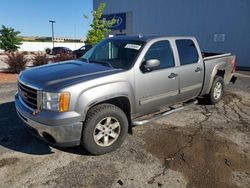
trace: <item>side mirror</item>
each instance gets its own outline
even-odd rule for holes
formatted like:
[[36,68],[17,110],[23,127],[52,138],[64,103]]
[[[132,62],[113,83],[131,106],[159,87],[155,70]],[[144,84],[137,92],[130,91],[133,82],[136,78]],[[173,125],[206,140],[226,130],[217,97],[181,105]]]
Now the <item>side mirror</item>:
[[145,72],[149,72],[157,69],[160,67],[160,61],[157,59],[150,59],[148,60],[143,63],[143,67]]

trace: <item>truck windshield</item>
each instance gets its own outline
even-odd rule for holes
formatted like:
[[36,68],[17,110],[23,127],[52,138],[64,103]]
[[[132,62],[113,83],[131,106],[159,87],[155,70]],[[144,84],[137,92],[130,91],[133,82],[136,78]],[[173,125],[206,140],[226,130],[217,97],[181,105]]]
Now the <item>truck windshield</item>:
[[143,46],[144,42],[142,41],[131,40],[113,39],[106,39],[99,43],[80,58],[90,63],[97,63],[114,68],[125,69],[130,69]]

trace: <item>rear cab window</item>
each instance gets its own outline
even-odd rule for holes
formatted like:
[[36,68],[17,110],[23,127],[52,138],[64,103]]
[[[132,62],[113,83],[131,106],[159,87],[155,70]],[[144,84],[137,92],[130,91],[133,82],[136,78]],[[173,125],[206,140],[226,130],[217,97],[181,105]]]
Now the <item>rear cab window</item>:
[[186,39],[178,39],[180,40],[176,40],[176,44],[179,56],[180,61],[180,65],[185,65],[197,63],[199,60],[199,55],[197,51],[196,47],[193,41],[194,40]]

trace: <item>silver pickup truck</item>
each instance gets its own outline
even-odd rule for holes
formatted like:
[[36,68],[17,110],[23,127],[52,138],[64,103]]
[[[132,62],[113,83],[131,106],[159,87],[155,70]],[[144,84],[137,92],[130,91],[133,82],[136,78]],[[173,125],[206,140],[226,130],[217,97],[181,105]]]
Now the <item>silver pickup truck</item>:
[[17,113],[31,132],[43,140],[53,145],[60,146],[72,146],[81,145],[90,153],[98,155],[113,151],[121,145],[132,126],[146,124],[158,118],[178,111],[190,105],[195,104],[198,98],[205,98],[210,104],[215,104],[222,98],[225,84],[236,81],[234,74],[236,65],[235,56],[227,54],[202,53],[195,38],[191,37],[131,36],[121,36],[103,40],[78,60],[72,60],[28,69],[20,73],[18,80],[18,91],[15,97],[15,102]]

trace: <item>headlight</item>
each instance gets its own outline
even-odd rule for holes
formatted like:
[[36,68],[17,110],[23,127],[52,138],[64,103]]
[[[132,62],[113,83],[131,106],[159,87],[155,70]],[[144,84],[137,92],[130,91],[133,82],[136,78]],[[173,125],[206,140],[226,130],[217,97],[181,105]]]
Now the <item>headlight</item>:
[[67,92],[57,93],[43,92],[43,109],[54,111],[64,112],[68,111],[70,98],[70,94]]

